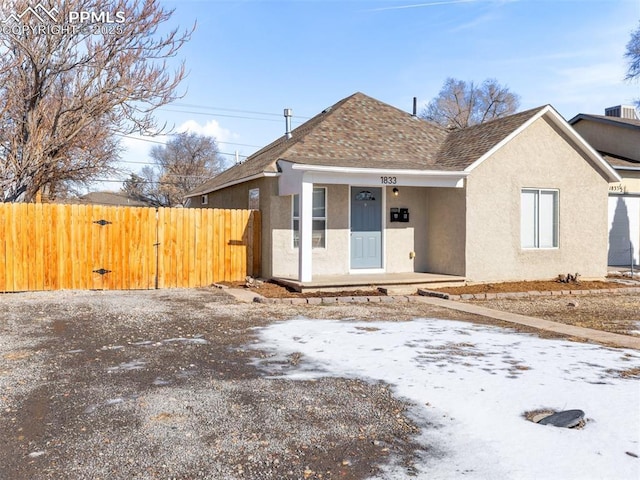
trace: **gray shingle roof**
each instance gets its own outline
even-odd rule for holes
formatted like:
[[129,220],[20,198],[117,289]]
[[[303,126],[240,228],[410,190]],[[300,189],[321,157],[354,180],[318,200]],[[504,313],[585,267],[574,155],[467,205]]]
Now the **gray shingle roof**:
[[283,136],[247,158],[243,163],[233,166],[188,194],[194,196],[209,192],[229,183],[235,183],[265,172],[277,172],[276,162],[281,159],[296,163],[331,166],[459,171],[463,170],[505,138],[543,108],[534,109],[463,130],[451,132],[437,125],[415,117],[406,112],[360,93],[355,93],[332,106],[293,130],[290,140]]
[[451,132],[447,137],[439,153],[437,164],[443,169],[452,170],[463,170],[481,157],[534,116],[545,107],[539,107],[474,126]]

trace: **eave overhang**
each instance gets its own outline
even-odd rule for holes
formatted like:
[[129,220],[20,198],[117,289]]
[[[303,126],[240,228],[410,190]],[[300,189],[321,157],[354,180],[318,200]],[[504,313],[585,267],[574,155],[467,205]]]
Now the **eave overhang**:
[[314,165],[292,162],[285,160],[279,160],[278,165],[281,172],[279,179],[279,195],[299,194],[302,182],[306,182],[318,184],[335,184],[392,187],[412,186],[423,187],[439,187],[462,188],[464,184],[464,180],[470,172],[456,171],[426,170],[411,169],[350,167],[321,165]]

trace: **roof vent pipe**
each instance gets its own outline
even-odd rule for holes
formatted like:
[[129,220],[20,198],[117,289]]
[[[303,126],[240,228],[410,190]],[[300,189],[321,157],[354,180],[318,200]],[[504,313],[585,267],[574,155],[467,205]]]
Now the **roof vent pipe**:
[[292,109],[288,108],[284,108],[284,115],[286,124],[286,128],[285,135],[286,139],[290,139],[292,137],[291,128]]
[[413,117],[417,117],[417,97],[413,97],[413,111],[412,115]]

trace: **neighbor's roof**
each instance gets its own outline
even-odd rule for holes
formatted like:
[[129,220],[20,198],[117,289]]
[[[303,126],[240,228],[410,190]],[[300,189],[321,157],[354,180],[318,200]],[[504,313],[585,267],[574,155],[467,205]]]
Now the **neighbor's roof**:
[[582,120],[587,120],[610,124],[623,127],[628,127],[638,129],[640,129],[640,120],[600,115],[586,114],[581,113],[572,118],[568,123],[572,125]]
[[603,152],[600,152],[601,156],[615,169],[621,169],[619,170],[630,169],[640,169],[640,161],[634,160],[616,155],[611,154]]
[[361,93],[356,93],[333,105],[292,131],[290,140],[283,136],[247,158],[243,163],[233,166],[191,192],[187,196],[195,196],[266,175],[275,175],[278,171],[277,160],[284,160],[294,163],[343,167],[461,171],[467,169],[533,118],[547,111],[552,107],[545,106],[529,110],[461,130],[450,131],[440,126],[415,117],[406,112],[384,103]]
[[110,205],[113,206],[149,206],[152,204],[146,201],[131,197],[125,193],[121,192],[115,192],[104,191],[100,192],[90,192],[78,198],[77,202],[85,204]]

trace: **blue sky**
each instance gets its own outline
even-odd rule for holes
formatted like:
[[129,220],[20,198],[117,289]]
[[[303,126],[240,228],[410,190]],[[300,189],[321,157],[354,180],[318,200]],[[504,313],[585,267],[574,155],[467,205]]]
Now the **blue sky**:
[[[185,97],[158,111],[158,119],[176,127],[215,136],[231,164],[234,151],[245,157],[284,133],[283,108],[293,108],[295,126],[357,90],[410,112],[413,96],[418,97],[419,109],[437,94],[447,76],[477,82],[493,77],[521,96],[521,110],[550,103],[567,119],[579,113],[603,113],[605,107],[631,103],[640,96],[640,83],[625,82],[626,61],[623,56],[632,31],[640,25],[640,0],[352,0],[278,1],[164,0],[162,5],[175,11],[171,24],[187,27],[198,21],[191,40],[178,55],[185,60],[189,74],[182,86]],[[148,162],[151,143],[125,138],[125,161]],[[141,170],[142,163],[124,164],[131,171]]]

